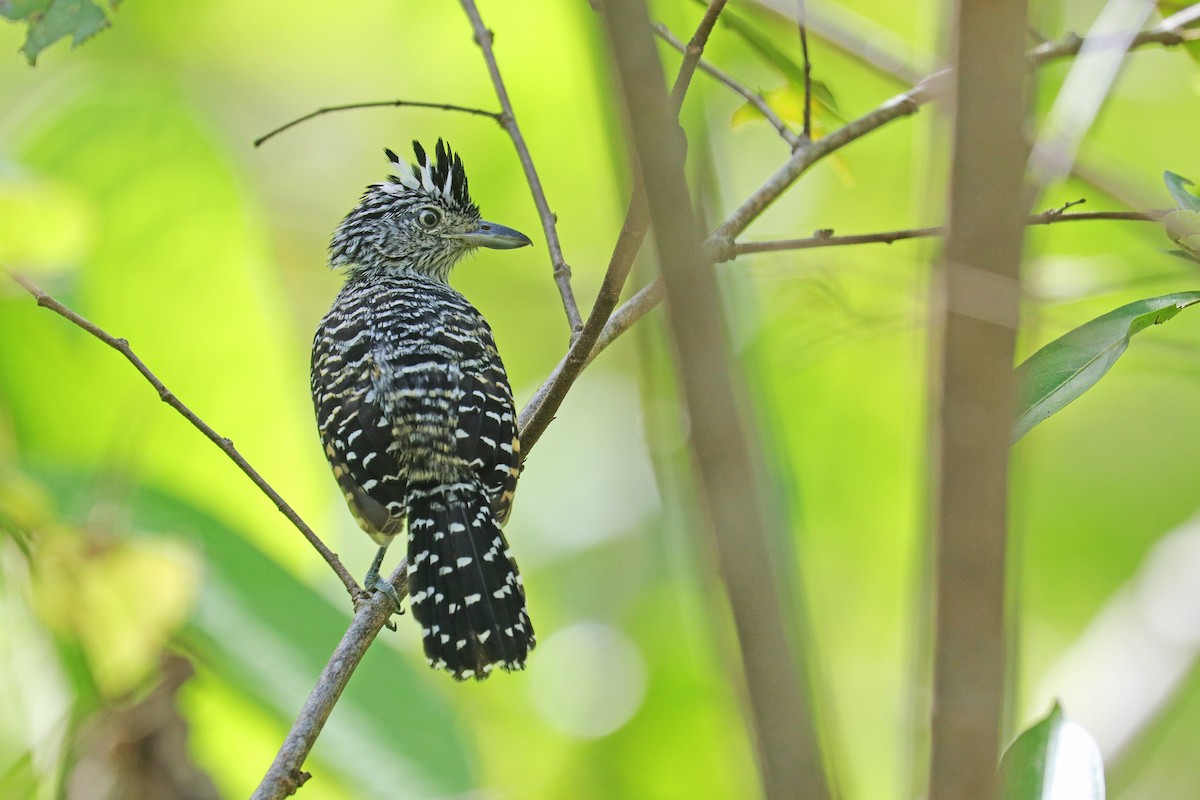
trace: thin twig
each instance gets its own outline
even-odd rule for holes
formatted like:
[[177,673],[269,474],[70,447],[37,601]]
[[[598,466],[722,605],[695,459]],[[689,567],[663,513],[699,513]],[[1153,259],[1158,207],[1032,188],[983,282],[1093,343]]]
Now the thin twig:
[[582,326],[582,320],[571,285],[571,269],[564,258],[556,227],[557,216],[551,211],[530,153],[518,124],[493,51],[493,34],[484,24],[473,0],[459,0],[473,28],[475,41],[483,54],[494,89],[502,110],[499,121],[511,138],[522,166],[541,220],[551,258],[554,276],[571,330],[574,338]]
[[[635,184],[629,207],[598,294],[587,321],[570,347],[567,354],[521,411],[519,421],[523,455],[527,457],[531,449],[550,423],[569,390],[582,371],[607,343],[600,345],[599,341],[607,328],[635,258],[645,238],[649,222],[643,184],[639,179]],[[671,99],[674,116],[678,114],[708,39],[725,4],[725,0],[714,0],[707,7],[688,45],[682,49],[684,54],[672,88]]]
[[[333,709],[366,651],[396,610],[394,599],[381,592],[376,592],[358,603],[353,621],[327,663],[260,784],[252,796],[252,800],[277,800],[289,796],[310,777],[301,769]],[[400,598],[407,595],[407,560],[402,560],[388,579]]]
[[[703,63],[702,56],[707,42],[725,5],[727,0],[712,0],[707,7],[705,12],[691,39],[686,46],[676,45],[684,55],[672,86],[671,100],[675,116],[679,114],[686,94],[697,67]],[[660,28],[666,33],[666,27],[656,23],[655,27],[656,33]]]
[[812,139],[812,95],[811,64],[807,36],[807,23],[804,0],[797,0],[798,20],[798,27],[803,63],[804,85],[805,94],[804,99],[802,136],[807,139]]
[[[742,97],[746,102],[753,106],[789,145],[794,151],[804,140],[791,130],[759,93],[753,91],[732,76],[707,61],[702,60],[698,62],[699,69]],[[656,23],[653,28],[658,37],[686,55],[687,47],[671,33],[669,29],[661,23]]]
[[[946,226],[927,227],[887,231],[865,234],[836,236],[830,231],[821,231],[807,238],[758,242],[736,243],[733,248],[733,255],[738,256],[759,253],[810,249],[878,243],[887,244],[903,240],[945,236]],[[1109,211],[1066,213],[1060,208],[1029,216],[1026,224],[1031,226],[1067,222],[1105,220],[1158,221],[1168,210],[1134,211]],[[1065,206],[1076,205],[1078,201]]]
[[[1128,43],[1127,49],[1132,50],[1154,44],[1166,46],[1176,46],[1186,42],[1200,40],[1200,31],[1187,27],[1200,22],[1200,3],[1187,8],[1164,20],[1159,24],[1137,34]],[[1037,46],[1029,54],[1029,58],[1034,66],[1039,66],[1053,60],[1078,55],[1087,39],[1072,33],[1056,41]]]
[[809,34],[872,69],[880,78],[909,86],[914,85],[932,71],[933,56],[919,52],[892,31],[868,18],[852,11],[845,4],[817,3],[805,8],[805,17],[801,18],[797,13],[795,0],[753,0],[757,4],[794,23],[803,21]]
[[255,140],[252,144],[257,147],[274,137],[304,122],[325,114],[342,111],[381,107],[409,107],[433,109],[466,113],[473,115],[488,117],[503,125],[501,114],[480,109],[449,104],[400,100],[375,101],[323,107],[291,121],[271,131]]
[[327,563],[343,583],[352,599],[359,600],[364,592],[339,559],[279,494],[246,460],[236,449],[230,439],[221,436],[170,391],[134,352],[127,340],[115,337],[53,298],[24,275],[5,269],[5,273],[33,296],[39,306],[51,310],[122,354],[157,392],[161,400],[178,412],[226,454],[275,505],[278,509],[302,534]]

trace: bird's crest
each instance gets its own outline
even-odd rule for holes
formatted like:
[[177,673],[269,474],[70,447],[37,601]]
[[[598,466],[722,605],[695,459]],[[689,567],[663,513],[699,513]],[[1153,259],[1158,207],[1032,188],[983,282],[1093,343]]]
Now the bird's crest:
[[417,163],[410,165],[406,163],[390,149],[385,149],[385,153],[396,169],[387,183],[379,186],[386,191],[398,194],[407,190],[426,194],[440,199],[449,205],[467,209],[473,206],[468,189],[468,182],[461,158],[439,138],[435,150],[435,158],[431,159],[418,141],[412,141]]

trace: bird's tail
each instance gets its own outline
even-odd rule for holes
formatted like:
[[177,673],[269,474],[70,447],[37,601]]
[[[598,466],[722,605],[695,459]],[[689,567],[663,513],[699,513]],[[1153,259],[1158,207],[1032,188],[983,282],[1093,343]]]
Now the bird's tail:
[[413,616],[422,627],[425,653],[432,668],[448,670],[456,679],[485,678],[496,666],[509,671],[523,668],[536,639],[526,610],[523,584],[500,527],[494,519],[487,494],[477,481],[470,480],[451,484],[410,485],[408,516],[408,580]]

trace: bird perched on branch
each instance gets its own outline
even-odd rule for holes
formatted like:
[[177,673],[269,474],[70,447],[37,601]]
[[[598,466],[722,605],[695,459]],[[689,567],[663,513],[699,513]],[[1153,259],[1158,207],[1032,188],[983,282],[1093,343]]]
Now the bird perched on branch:
[[509,515],[520,468],[520,451],[512,393],[489,326],[479,312],[447,282],[456,261],[476,248],[510,249],[532,244],[524,234],[484,220],[470,196],[462,160],[439,139],[432,158],[414,141],[415,165],[409,166],[388,149],[394,172],[386,182],[371,185],[334,232],[330,247],[330,266],[346,268],[347,281],[318,328],[313,345],[311,384],[320,435],[335,477],[358,523],[381,546],[367,579],[368,588],[392,588],[377,573],[389,542],[407,527],[409,604],[423,631],[424,651],[432,668],[448,670],[456,679],[483,678],[496,668],[521,669],[535,643],[520,576],[500,527]]

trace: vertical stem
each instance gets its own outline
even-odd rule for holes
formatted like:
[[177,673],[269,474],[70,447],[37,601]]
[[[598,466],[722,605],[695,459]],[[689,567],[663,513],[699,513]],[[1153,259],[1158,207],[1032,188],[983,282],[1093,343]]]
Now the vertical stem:
[[954,135],[949,210],[949,231],[943,256],[944,307],[940,309],[941,347],[935,362],[942,395],[934,432],[935,540],[935,639],[929,799],[993,798],[1005,689],[1005,562],[1007,527],[1007,474],[1014,396],[1012,371],[1020,295],[1019,273],[1025,212],[1023,177],[1028,152],[1022,136],[1026,113],[1024,39],[1026,32],[1025,0],[960,0],[957,13]]
[[804,85],[804,98],[802,138],[807,139],[812,139],[812,95],[811,64],[808,45],[806,8],[804,0],[797,0],[798,10],[798,21],[799,34],[803,63]]
[[701,250],[703,235],[693,212],[684,173],[684,139],[675,119],[651,33],[650,21],[644,0],[608,0],[602,4],[630,129],[631,147],[646,194],[668,304],[668,325],[676,354],[680,382],[690,418],[695,467],[709,535],[734,620],[749,703],[749,720],[758,747],[764,793],[768,800],[830,797],[806,680],[791,644],[771,556],[768,520],[782,518],[770,510],[759,477],[763,472],[751,422],[746,415],[739,372],[731,360],[725,320],[712,259]]

